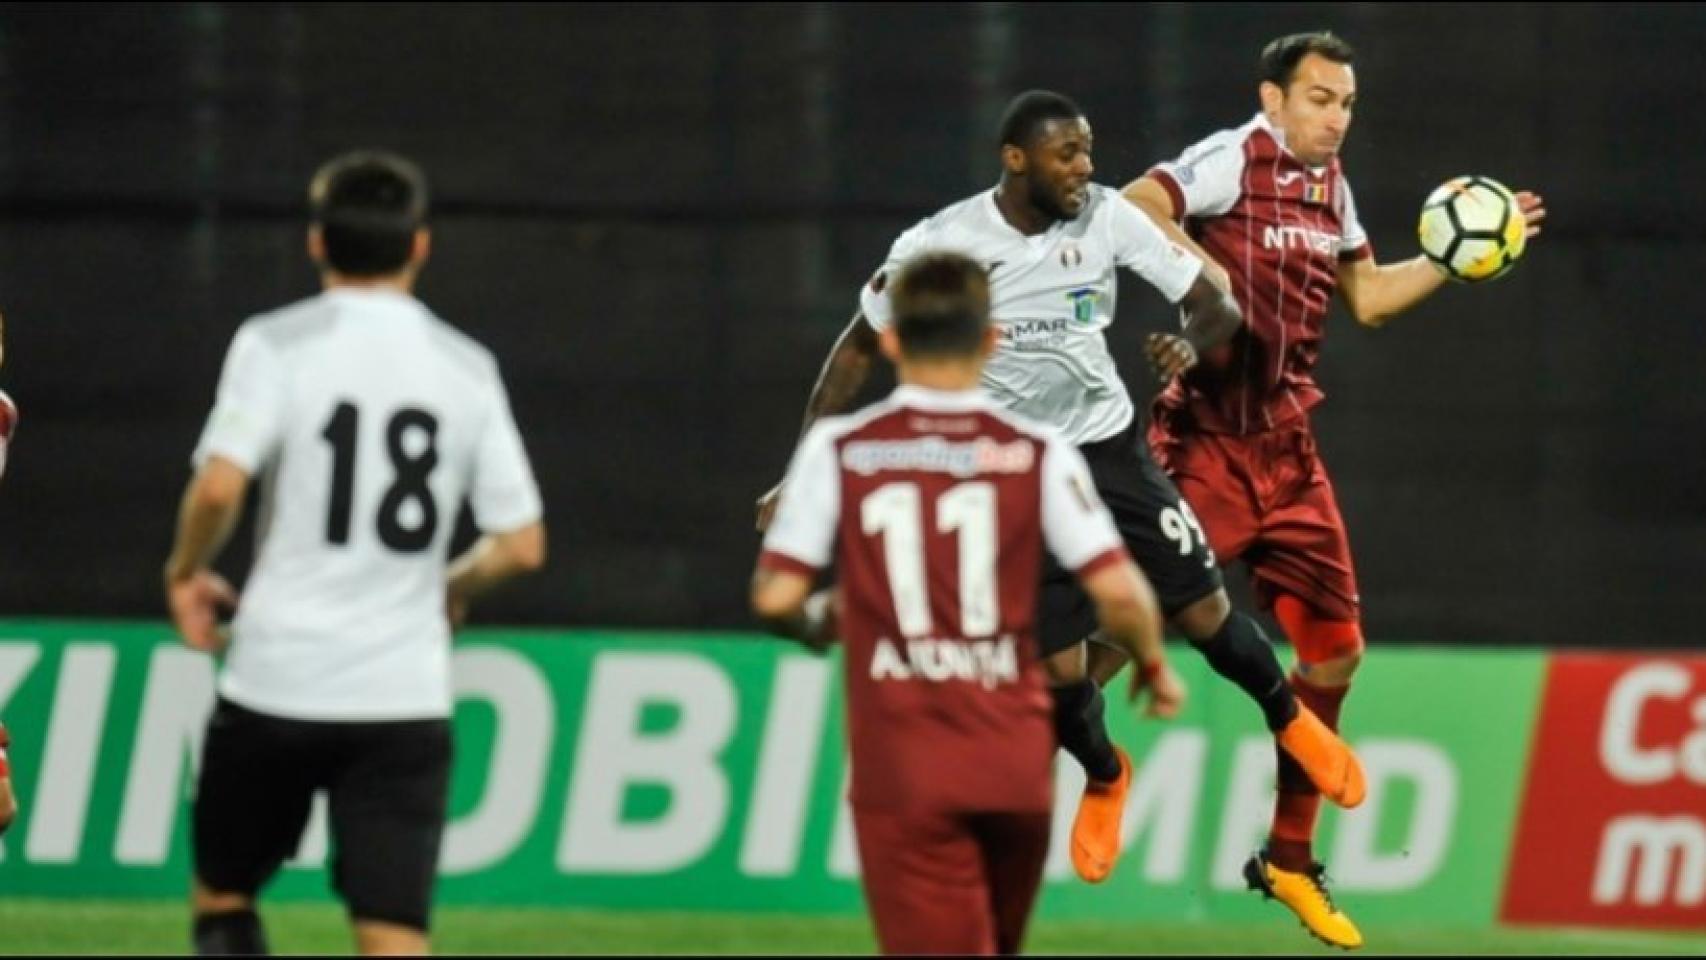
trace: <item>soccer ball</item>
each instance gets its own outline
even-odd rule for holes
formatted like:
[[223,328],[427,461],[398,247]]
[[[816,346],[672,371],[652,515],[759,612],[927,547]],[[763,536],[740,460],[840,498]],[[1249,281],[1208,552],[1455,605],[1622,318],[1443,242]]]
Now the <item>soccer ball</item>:
[[1525,250],[1527,225],[1514,194],[1502,184],[1483,176],[1460,176],[1447,181],[1432,192],[1422,206],[1418,233],[1423,253],[1455,281],[1478,282],[1494,279],[1509,271]]

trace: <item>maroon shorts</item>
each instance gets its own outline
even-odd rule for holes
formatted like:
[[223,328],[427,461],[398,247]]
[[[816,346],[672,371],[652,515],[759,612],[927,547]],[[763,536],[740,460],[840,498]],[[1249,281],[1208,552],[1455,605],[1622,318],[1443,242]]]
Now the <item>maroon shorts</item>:
[[1261,603],[1270,607],[1276,594],[1287,592],[1305,603],[1323,621],[1359,622],[1360,602],[1348,540],[1327,471],[1317,455],[1313,434],[1302,425],[1242,436],[1201,432],[1168,433],[1152,425],[1149,436],[1153,454],[1172,478],[1206,530],[1211,547],[1223,565],[1239,558],[1249,566]]
[[881,951],[886,954],[1017,954],[1039,889],[1050,838],[1051,815],[1046,811],[1022,813],[934,813],[854,808],[854,818],[864,891]]

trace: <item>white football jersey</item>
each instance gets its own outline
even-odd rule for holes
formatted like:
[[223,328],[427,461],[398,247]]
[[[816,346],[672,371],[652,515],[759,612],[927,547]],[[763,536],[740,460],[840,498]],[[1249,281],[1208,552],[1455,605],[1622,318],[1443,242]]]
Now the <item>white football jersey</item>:
[[1042,234],[1027,237],[1007,222],[996,205],[994,188],[955,204],[920,222],[897,238],[885,263],[861,292],[862,314],[879,332],[893,320],[889,286],[908,259],[929,251],[961,252],[982,264],[990,275],[993,318],[1001,333],[1001,345],[984,370],[982,386],[999,404],[1058,429],[1072,444],[1090,443],[1113,436],[1131,423],[1135,410],[1108,349],[1104,331],[1114,318],[1117,289],[1116,266],[1126,266],[1155,287],[1169,302],[1178,303],[1190,289],[1202,267],[1200,260],[1166,238],[1149,217],[1110,187],[1092,183],[1087,207],[1073,220],[1058,221]]
[[440,320],[410,296],[395,292],[340,288],[245,322],[231,342],[215,405],[193,457],[197,466],[218,455],[261,479],[256,560],[244,587],[219,685],[221,696],[258,711],[302,720],[369,720],[444,717],[451,713],[450,630],[445,610],[447,555],[459,509],[468,499],[479,527],[488,533],[515,530],[541,519],[542,503],[495,360],[487,350]]

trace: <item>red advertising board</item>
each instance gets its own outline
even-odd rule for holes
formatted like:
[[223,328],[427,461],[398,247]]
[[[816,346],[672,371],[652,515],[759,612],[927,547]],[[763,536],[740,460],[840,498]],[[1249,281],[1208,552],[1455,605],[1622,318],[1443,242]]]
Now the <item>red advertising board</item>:
[[1522,804],[1502,912],[1506,922],[1686,928],[1706,928],[1706,656],[1560,655],[1551,658]]

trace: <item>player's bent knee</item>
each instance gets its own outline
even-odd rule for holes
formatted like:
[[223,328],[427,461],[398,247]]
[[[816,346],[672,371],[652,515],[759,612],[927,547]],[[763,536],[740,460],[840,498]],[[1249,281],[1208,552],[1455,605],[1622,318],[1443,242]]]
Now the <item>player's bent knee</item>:
[[1322,616],[1300,598],[1284,593],[1275,598],[1272,610],[1297,653],[1298,662],[1314,681],[1336,685],[1348,682],[1360,661],[1365,645],[1359,620],[1353,619],[1330,619]]
[[1098,685],[1105,687],[1120,671],[1130,659],[1128,654],[1124,651],[1100,642],[1087,643],[1088,663],[1088,674]]
[[1056,686],[1077,683],[1088,677],[1087,651],[1087,644],[1081,642],[1042,657],[1043,666],[1049,685]]
[[1171,619],[1172,624],[1190,640],[1207,640],[1216,634],[1232,611],[1231,603],[1224,588],[1220,588],[1180,610]]
[[1301,670],[1309,681],[1316,685],[1326,687],[1341,687],[1349,684],[1362,660],[1360,652],[1311,663],[1299,659]]

